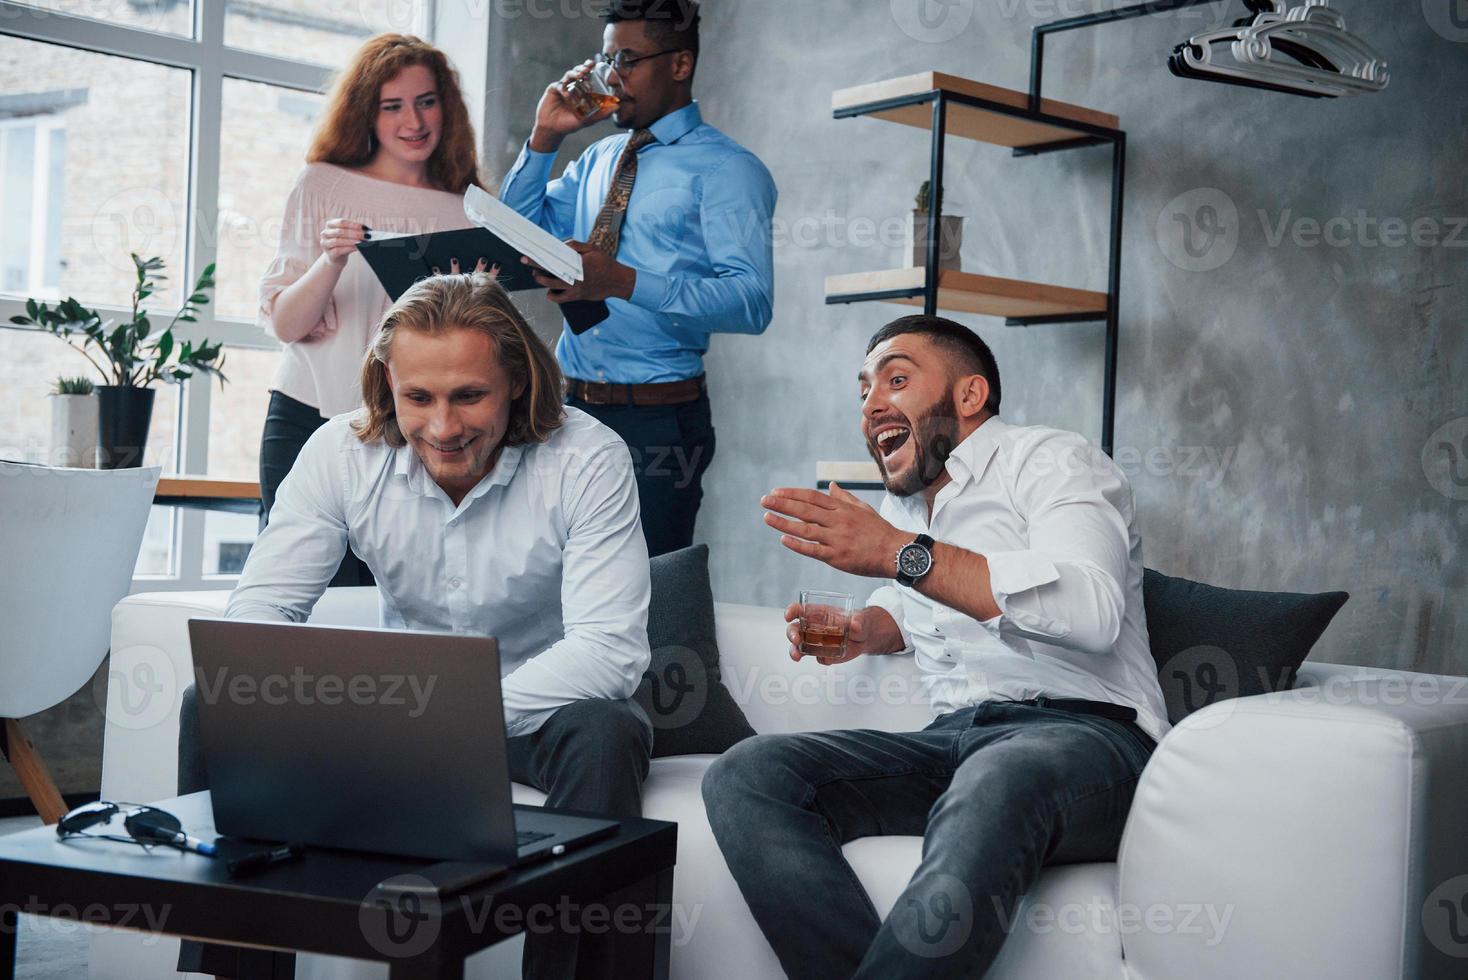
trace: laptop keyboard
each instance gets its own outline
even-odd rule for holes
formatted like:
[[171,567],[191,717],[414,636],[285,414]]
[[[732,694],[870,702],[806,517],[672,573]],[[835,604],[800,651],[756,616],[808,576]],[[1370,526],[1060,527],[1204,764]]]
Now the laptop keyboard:
[[517,848],[522,848],[526,846],[553,836],[551,832],[540,832],[528,830],[517,830],[516,835],[516,842]]

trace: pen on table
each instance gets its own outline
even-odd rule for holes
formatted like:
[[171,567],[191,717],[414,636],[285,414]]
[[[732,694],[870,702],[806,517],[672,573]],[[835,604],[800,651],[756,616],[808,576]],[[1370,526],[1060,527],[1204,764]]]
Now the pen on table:
[[230,874],[240,874],[300,857],[305,852],[301,844],[282,844],[267,850],[260,851],[228,862],[227,869]]
[[188,851],[193,851],[202,855],[212,857],[216,855],[216,846],[200,839],[187,834],[181,830],[171,835],[165,834],[165,842],[172,846]]

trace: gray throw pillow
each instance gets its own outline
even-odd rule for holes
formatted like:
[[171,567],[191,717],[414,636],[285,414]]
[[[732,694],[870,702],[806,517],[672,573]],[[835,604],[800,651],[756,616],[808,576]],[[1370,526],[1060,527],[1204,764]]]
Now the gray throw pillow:
[[1344,591],[1315,594],[1279,593],[1227,589],[1168,576],[1147,568],[1144,572],[1144,601],[1151,651],[1172,724],[1215,701],[1284,690],[1294,686],[1299,665],[1349,596]]
[[634,696],[654,725],[653,757],[722,752],[755,733],[722,682],[708,567],[708,546],[699,545],[655,557],[651,561],[651,595],[648,624],[652,662]]

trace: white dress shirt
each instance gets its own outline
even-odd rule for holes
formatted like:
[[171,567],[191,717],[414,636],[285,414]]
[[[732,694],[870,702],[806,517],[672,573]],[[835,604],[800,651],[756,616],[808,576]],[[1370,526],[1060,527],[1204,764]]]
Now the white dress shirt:
[[393,449],[384,442],[362,443],[349,426],[356,413],[334,417],[310,437],[279,490],[267,526],[254,544],[225,614],[230,618],[304,621],[336,570],[348,545],[370,568],[378,583],[383,627],[494,636],[498,640],[507,731],[513,736],[533,732],[562,705],[585,698],[630,698],[650,660],[646,626],[650,590],[649,569],[630,451],[615,433],[585,413],[568,406],[565,421],[545,443],[504,448],[494,468],[456,506],[429,475],[411,446]]
[[1041,696],[1106,701],[1136,708],[1138,725],[1156,740],[1170,727],[1149,644],[1142,595],[1143,563],[1130,484],[1115,463],[1077,434],[1039,426],[1014,427],[993,416],[954,450],[945,464],[951,480],[936,496],[930,523],[923,495],[884,498],[880,513],[893,525],[986,556],[999,616],[981,622],[896,583],[877,589],[868,602],[891,613],[920,669],[935,716],[987,700],[1025,700]]

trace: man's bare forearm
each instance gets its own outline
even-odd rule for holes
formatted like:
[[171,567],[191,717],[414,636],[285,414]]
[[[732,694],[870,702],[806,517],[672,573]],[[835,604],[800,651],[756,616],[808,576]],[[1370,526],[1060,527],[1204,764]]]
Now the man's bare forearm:
[[890,654],[903,652],[906,647],[901,631],[891,613],[881,606],[869,606],[862,609],[867,635],[863,650],[864,654]]
[[938,541],[933,548],[933,566],[931,571],[919,580],[916,589],[923,595],[976,620],[986,621],[1003,613],[993,595],[987,559],[983,555]]

